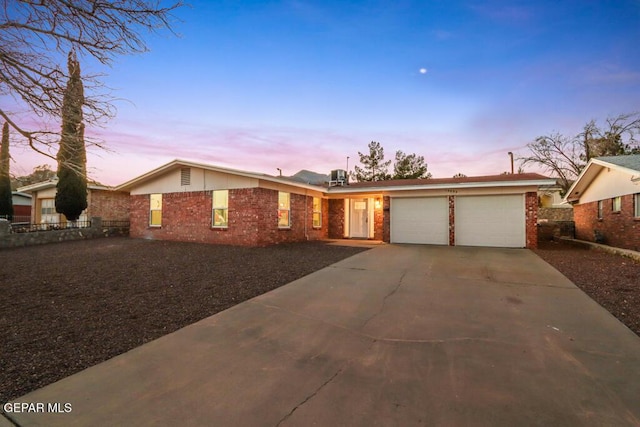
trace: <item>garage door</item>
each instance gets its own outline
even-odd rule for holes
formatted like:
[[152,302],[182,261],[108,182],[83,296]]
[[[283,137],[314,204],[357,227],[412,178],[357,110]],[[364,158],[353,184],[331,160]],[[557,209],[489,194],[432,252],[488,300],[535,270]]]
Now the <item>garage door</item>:
[[525,247],[525,204],[523,195],[497,195],[495,196],[480,196],[456,197],[455,206],[455,239],[456,245],[471,246],[515,247]]
[[425,198],[391,198],[391,243],[399,243],[434,244],[448,245],[448,203],[446,197],[429,197]]

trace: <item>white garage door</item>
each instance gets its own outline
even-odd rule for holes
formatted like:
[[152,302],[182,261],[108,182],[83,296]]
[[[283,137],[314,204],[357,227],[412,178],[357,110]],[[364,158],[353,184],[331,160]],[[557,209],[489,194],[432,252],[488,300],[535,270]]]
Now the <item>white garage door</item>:
[[455,239],[456,245],[471,246],[515,247],[525,247],[525,204],[523,195],[497,195],[495,196],[464,196],[456,197],[455,206]]
[[391,243],[407,243],[448,245],[448,203],[446,197],[428,197],[424,198],[391,198]]

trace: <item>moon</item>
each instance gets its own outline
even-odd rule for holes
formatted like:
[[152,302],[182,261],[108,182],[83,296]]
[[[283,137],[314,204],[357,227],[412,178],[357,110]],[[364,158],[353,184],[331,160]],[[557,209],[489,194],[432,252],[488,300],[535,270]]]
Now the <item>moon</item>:
[[425,68],[420,68],[419,72],[422,74],[426,74],[428,70]]

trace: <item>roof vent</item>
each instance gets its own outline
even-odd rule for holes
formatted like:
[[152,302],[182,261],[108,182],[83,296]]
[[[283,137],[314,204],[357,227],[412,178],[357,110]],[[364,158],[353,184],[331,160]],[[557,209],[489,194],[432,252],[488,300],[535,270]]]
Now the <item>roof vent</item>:
[[190,185],[191,177],[191,168],[181,168],[180,172],[180,176],[181,186],[186,186]]
[[332,170],[330,173],[329,187],[336,186],[342,186],[346,184],[348,184],[348,177],[346,171],[341,169],[336,169],[338,170]]

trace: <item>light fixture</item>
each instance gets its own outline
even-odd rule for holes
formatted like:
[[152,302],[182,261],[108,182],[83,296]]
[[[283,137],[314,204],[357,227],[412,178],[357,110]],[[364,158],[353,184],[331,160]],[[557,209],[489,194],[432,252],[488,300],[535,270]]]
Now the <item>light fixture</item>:
[[375,201],[375,207],[376,209],[380,209],[381,205],[381,202],[379,198],[376,198]]

